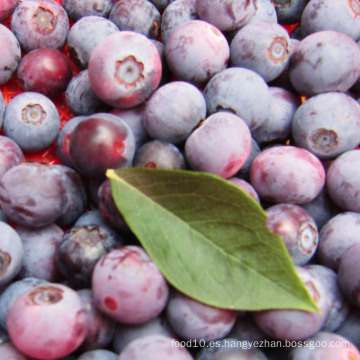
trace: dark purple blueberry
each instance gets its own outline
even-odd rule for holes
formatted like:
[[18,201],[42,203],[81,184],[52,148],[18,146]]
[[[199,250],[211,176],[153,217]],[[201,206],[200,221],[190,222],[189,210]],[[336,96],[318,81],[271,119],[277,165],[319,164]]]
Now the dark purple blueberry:
[[8,170],[0,179],[0,206],[7,216],[18,224],[34,228],[37,228],[49,225],[62,215],[67,201],[65,194],[62,174],[57,168],[51,165],[35,162],[30,162],[17,165]]
[[130,166],[135,153],[135,139],[133,133],[126,123],[116,116],[108,113],[97,113],[87,117],[78,123],[72,133],[70,140],[70,155],[75,168],[84,176],[92,178],[99,178],[104,177],[107,169],[113,169]]
[[53,48],[60,49],[64,46],[69,29],[69,18],[64,8],[56,0],[22,0],[14,11],[11,20],[11,30],[17,38],[23,50],[27,52],[39,48]]
[[41,93],[51,98],[59,96],[66,90],[67,86],[71,79],[72,75],[72,69],[70,61],[63,53],[56,49],[52,48],[38,48],[40,49],[35,49],[24,55],[17,69],[17,75],[20,86],[25,91],[32,91]]
[[351,342],[360,349],[360,334],[358,330],[360,325],[360,309],[357,307],[351,307],[350,312],[345,320],[339,328],[334,332],[342,336]]
[[122,245],[118,237],[115,237],[113,232],[108,232],[107,229],[97,225],[85,225],[81,226],[73,226],[64,234],[56,250],[56,262],[60,271],[67,279],[71,285],[78,288],[85,287],[90,287],[92,274],[94,268],[98,260],[112,250]]
[[296,47],[291,57],[289,72],[290,80],[295,89],[301,94],[310,96],[324,92],[335,91],[345,92],[353,86],[359,77],[360,73],[360,49],[356,42],[348,36],[342,33],[330,30],[324,30],[306,36]]
[[216,0],[218,1],[210,0],[196,0],[196,10],[200,19],[212,24],[222,31],[229,31],[241,28],[249,22],[251,18],[255,15],[257,7],[257,0]]
[[355,40],[360,39],[360,23],[359,19],[360,15],[360,4],[358,0],[342,0],[338,1],[320,0],[309,0],[301,13],[301,30],[304,37],[316,32],[327,30],[331,30],[343,33],[351,37]]
[[159,10],[150,1],[144,0],[118,0],[113,6],[109,15],[109,19],[122,31],[132,31],[143,34],[145,36],[152,39],[156,39],[160,36],[161,18]]
[[71,58],[77,66],[83,69],[87,68],[90,56],[93,50],[99,42],[107,36],[115,32],[119,31],[118,27],[110,20],[100,16],[91,15],[85,16],[76,21],[69,31],[67,37],[67,43],[69,54]]
[[66,198],[66,202],[64,206],[63,213],[60,217],[55,220],[56,224],[64,227],[74,223],[84,212],[88,204],[88,198],[87,193],[84,182],[80,174],[71,168],[64,165],[52,165],[58,167],[59,171],[63,173],[63,179],[64,195]]
[[198,16],[196,12],[196,0],[177,0],[171,2],[165,9],[162,15],[161,30],[161,40],[165,45],[172,33],[177,27],[187,22],[188,21],[198,19]]
[[323,165],[318,158],[307,150],[293,146],[279,145],[262,151],[255,159],[252,164],[250,171],[250,183],[255,189],[262,200],[279,203],[290,203],[301,204],[306,203],[314,199],[325,185],[325,170]]
[[360,106],[358,102],[349,95],[337,92],[329,92],[313,96],[302,104],[295,113],[292,123],[292,136],[296,145],[310,151],[323,160],[332,159],[341,154],[347,151],[352,150],[360,143]]
[[160,12],[163,12],[167,6],[171,3],[175,1],[176,0],[150,0],[151,4],[152,2]]
[[152,138],[173,143],[179,143],[184,141],[198,124],[206,118],[206,103],[202,94],[198,88],[188,82],[182,81],[174,81],[160,87],[155,91],[147,102],[144,111],[143,124],[146,131]]
[[214,76],[207,84],[204,90],[204,96],[206,101],[208,114],[223,110],[232,112],[241,117],[247,124],[252,131],[261,125],[267,118],[270,111],[271,97],[268,85],[260,75],[253,71],[245,68],[234,67],[225,69]]
[[115,353],[109,350],[103,349],[97,349],[95,350],[91,350],[84,352],[78,357],[77,356],[77,360],[118,360],[118,354]]
[[90,83],[96,95],[106,103],[114,107],[123,108],[130,108],[139,105],[148,99],[158,86],[161,80],[162,72],[162,64],[159,52],[154,44],[148,38],[141,34],[131,31],[118,31],[108,36],[97,45],[91,54],[88,66]]
[[226,178],[234,176],[246,161],[251,151],[251,134],[249,129],[244,120],[238,116],[227,112],[219,112],[209,116],[190,134],[185,143],[185,158],[192,170],[207,172]]
[[180,338],[187,340],[201,340],[206,342],[223,338],[229,333],[236,320],[237,315],[237,311],[233,310],[214,307],[200,302],[187,296],[179,291],[175,290],[171,293],[166,309],[166,314],[169,325]]
[[135,340],[128,344],[125,348],[119,355],[118,360],[144,360],[146,357],[146,360],[194,360],[189,351],[184,347],[176,346],[177,340],[167,336],[161,335],[148,335]]
[[352,246],[360,242],[358,235],[360,230],[360,214],[353,212],[343,212],[333,217],[321,228],[317,256],[321,264],[337,271],[340,263],[341,258],[346,251]]
[[1,327],[5,330],[7,329],[6,324],[8,314],[9,310],[18,297],[20,296],[37,285],[46,283],[46,280],[35,278],[22,278],[24,279],[17,280],[9,283],[0,296],[0,323]]
[[86,116],[77,116],[68,120],[64,125],[60,131],[56,140],[56,154],[61,164],[73,168],[75,164],[73,164],[70,153],[70,140],[73,132],[75,128],[79,122],[86,118]]
[[34,152],[46,149],[50,146],[59,134],[61,125],[59,113],[54,103],[46,96],[42,94],[34,92],[23,92],[12,98],[6,107],[4,117],[3,128],[5,135],[17,143],[24,152]]
[[20,237],[14,229],[7,223],[0,221],[0,233],[2,234],[0,240],[0,285],[7,284],[17,276],[20,270],[23,263],[24,255],[24,247]]
[[2,22],[6,20],[13,12],[16,6],[18,5],[19,1],[20,0],[2,0],[1,4],[0,5],[0,22]]
[[8,137],[0,135],[0,177],[9,169],[14,166],[24,162],[25,158],[23,153],[21,149],[17,144],[17,143]]
[[79,295],[74,290],[67,286],[55,283],[49,283],[37,286],[18,297],[18,298],[10,308],[7,320],[7,327],[11,341],[21,352],[31,357],[41,359],[57,359],[72,353],[85,339],[87,328],[87,322],[86,313]]
[[16,231],[23,242],[24,254],[24,258],[21,269],[19,273],[19,278],[35,278],[42,279],[47,281],[56,282],[62,279],[62,277],[57,266],[55,257],[57,248],[62,238],[64,232],[59,226],[52,224],[45,227],[35,229],[22,226],[17,226]]
[[360,152],[357,150],[352,150],[345,152],[336,158],[331,164],[327,172],[327,179],[326,181],[328,192],[332,200],[341,208],[348,211],[353,211],[357,212],[360,211],[360,192],[358,191],[360,183],[360,169],[358,165],[360,162]]
[[136,143],[136,149],[138,149],[141,145],[150,140],[150,138],[146,131],[144,127],[143,120],[146,103],[140,105],[129,109],[123,109],[113,108],[110,113],[119,117],[130,127],[134,135]]
[[228,42],[222,32],[212,25],[202,20],[191,20],[175,28],[165,45],[165,54],[168,65],[174,76],[180,80],[189,82],[199,87],[203,87],[213,76],[227,67],[230,54],[230,50]]
[[133,167],[145,167],[157,169],[170,169],[185,170],[185,160],[183,155],[179,149],[173,144],[169,142],[158,140],[153,140],[144,144],[136,151],[133,163]]
[[297,267],[297,271],[300,278],[302,280],[320,311],[321,312],[314,312],[292,309],[273,309],[253,312],[254,319],[261,330],[268,336],[274,339],[294,341],[299,340],[303,340],[317,333],[321,328],[325,322],[329,313],[330,307],[326,291],[319,279],[303,267]]
[[266,82],[270,82],[279,76],[283,72],[287,65],[290,57],[290,39],[286,30],[280,25],[276,23],[264,21],[250,23],[239,30],[231,42],[230,49],[230,59],[232,66],[247,68],[256,72],[263,77]]
[[106,18],[108,17],[111,9],[115,2],[115,0],[84,0],[80,1],[76,0],[61,0],[61,3],[71,19],[75,21],[82,17],[89,16],[98,16]]
[[328,331],[333,332],[339,328],[343,324],[347,317],[349,313],[350,309],[350,305],[341,290],[339,286],[339,282],[338,275],[335,271],[325,266],[316,264],[305,265],[305,269],[319,279],[328,295],[330,306],[330,311],[326,320],[326,321],[322,327],[321,331]]
[[305,7],[310,0],[273,0],[276,11],[279,24],[284,25],[290,25],[300,23],[302,14]]
[[[87,331],[85,339],[81,345],[79,349],[80,352],[87,352],[92,350],[104,348],[108,346],[111,342],[113,338],[115,330],[116,325],[115,321],[99,311],[94,302],[93,295],[91,289],[82,289],[77,291],[83,303],[83,305],[86,311],[87,319]],[[93,358],[88,358],[90,360]]]
[[317,226],[313,218],[308,214],[306,210],[299,206],[294,204],[283,204],[274,205],[266,209],[267,216],[266,225],[272,232],[282,237],[285,245],[295,265],[304,265],[309,262],[314,255],[317,249],[319,237]]
[[252,185],[246,181],[240,178],[233,176],[235,177],[233,177],[226,179],[241,189],[249,195],[258,202],[260,202],[260,201],[259,197]]
[[112,250],[98,261],[94,269],[92,277],[92,285],[93,295],[97,307],[105,314],[119,322],[129,324],[137,324],[142,323],[158,316],[164,309],[167,303],[169,287],[163,275],[155,264],[141,247],[132,245],[128,245]]
[[2,50],[0,61],[0,85],[4,84],[10,80],[16,71],[20,62],[21,58],[21,51],[19,42],[15,35],[4,25],[0,23],[0,46]]
[[292,122],[295,112],[298,108],[298,102],[296,96],[290,91],[280,87],[269,86],[269,89],[271,97],[271,101],[270,110],[267,118],[261,125],[253,131],[253,136],[259,144],[275,141],[284,141],[290,138]]
[[154,335],[161,335],[170,337],[175,339],[175,335],[168,323],[166,317],[164,313],[161,313],[160,315],[152,319],[140,324],[124,324],[118,323],[116,328],[112,342],[112,346],[117,353],[120,353],[130,342],[134,340],[145,336]]
[[[344,337],[334,333],[321,331],[306,340],[310,344],[321,344],[321,346],[305,346],[299,345],[290,350],[290,355],[289,359],[294,360],[330,359],[356,359],[360,358],[360,352],[356,346]],[[337,343],[337,347],[333,345]]]
[[105,220],[101,215],[99,210],[97,209],[91,209],[93,210],[86,211],[78,218],[74,225],[75,227],[79,226],[88,225],[98,225],[102,227],[109,227]]

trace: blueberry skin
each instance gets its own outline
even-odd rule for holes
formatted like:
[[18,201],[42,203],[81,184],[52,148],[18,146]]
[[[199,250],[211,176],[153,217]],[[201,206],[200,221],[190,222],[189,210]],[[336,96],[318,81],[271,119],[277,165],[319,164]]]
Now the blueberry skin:
[[2,22],[6,20],[13,12],[16,6],[18,5],[19,1],[20,0],[3,0],[0,10],[0,22]]
[[51,145],[58,135],[60,131],[60,116],[56,107],[52,100],[42,94],[34,92],[23,92],[12,98],[6,107],[4,118],[3,127],[5,135],[15,141],[24,152],[34,152],[46,149]]
[[227,179],[229,181],[244,191],[249,195],[255,200],[258,202],[260,202],[259,196],[258,195],[252,185],[246,181],[240,178],[234,176]]
[[135,154],[133,164],[134,167],[146,167],[158,169],[173,169],[184,170],[186,166],[184,157],[178,147],[171,143],[159,140],[153,140],[144,144],[139,148]]
[[[342,0],[334,2],[327,0],[323,1],[315,0],[309,0],[302,12],[300,24],[301,24],[301,30],[304,37],[308,35],[319,31],[328,30],[338,31],[347,35],[357,41],[360,37],[360,20],[359,22],[360,11],[358,1],[350,1]],[[329,19],[333,19],[335,21],[329,21]]]
[[[307,339],[309,344],[322,344],[322,346],[314,346],[304,347],[298,346],[290,350],[289,360],[300,360],[323,359],[356,359],[360,357],[360,353],[356,346],[352,343],[348,341],[345,337],[329,332],[322,331]],[[329,344],[346,344],[346,346],[333,347]]]
[[19,42],[17,38],[12,31],[11,31],[4,25],[0,23],[0,45],[2,49],[2,54],[0,60],[0,85],[4,84],[11,79],[13,75],[16,71],[20,62],[21,58],[21,51]]
[[228,43],[224,35],[214,26],[202,20],[191,20],[175,28],[165,45],[165,55],[170,69],[176,78],[180,80],[187,81],[198,87],[202,87],[217,73],[225,69],[229,61],[230,51]]
[[360,104],[349,95],[343,93],[333,92],[327,92],[312,97],[299,106],[293,117],[292,124],[292,136],[296,145],[310,151],[323,160],[332,159],[347,151],[352,150],[360,143]]
[[65,44],[70,25],[68,16],[65,10],[60,4],[53,0],[26,0],[19,3],[13,13],[11,20],[11,30],[17,38],[23,50],[26,52],[39,48],[52,48],[61,49]]
[[282,203],[271,206],[266,209],[267,216],[266,223],[267,227],[274,233],[281,236],[295,265],[301,266],[307,264],[314,255],[317,249],[319,238],[318,230],[314,220],[307,212],[307,211],[298,205]]
[[93,350],[87,351],[81,354],[77,359],[78,360],[118,360],[118,354],[115,353],[109,350],[101,349],[95,349],[97,350]]
[[148,99],[152,93],[156,90],[160,83],[162,74],[162,64],[159,52],[154,44],[146,37],[142,34],[130,31],[118,31],[108,36],[99,43],[92,52],[88,65],[90,84],[97,96],[106,103],[113,107],[122,108],[130,108],[139,105]]
[[24,255],[24,247],[20,237],[14,229],[10,225],[6,223],[1,221],[0,224],[1,235],[0,244],[1,273],[0,280],[0,286],[8,283],[17,276],[22,266]]
[[23,152],[19,146],[12,140],[8,137],[0,135],[0,177],[8,170],[12,167],[21,163],[25,161],[25,157]]
[[193,299],[178,291],[175,290],[171,292],[166,309],[166,316],[170,326],[179,337],[186,340],[202,340],[206,342],[223,338],[229,333],[236,320],[237,311],[228,309],[222,309],[205,304]]
[[360,311],[358,307],[352,306],[348,315],[348,316],[342,324],[335,332],[337,334],[344,337],[345,338],[354,344],[358,349],[360,346],[360,335],[358,329],[359,329],[360,321]]
[[260,199],[275,203],[288,203],[301,204],[306,203],[314,199],[325,185],[325,170],[323,165],[318,158],[307,150],[292,146],[280,145],[263,150],[255,159],[252,164],[250,171],[250,182],[260,196]]
[[290,25],[300,23],[302,14],[305,7],[310,0],[274,0],[274,4],[276,11],[279,24],[284,25]]
[[3,95],[0,89],[0,128],[2,127],[3,121],[5,110],[6,105],[5,102]]
[[134,31],[142,34],[151,39],[156,39],[160,36],[161,20],[161,15],[157,8],[150,2],[146,0],[119,0],[113,6],[109,15],[109,19],[121,30]]
[[177,144],[185,140],[196,126],[206,117],[206,103],[202,94],[198,88],[188,82],[180,81],[174,81],[158,88],[147,101],[144,112],[143,123],[145,130],[152,138],[165,141],[172,143]]
[[249,155],[246,161],[241,168],[235,175],[246,181],[249,181],[249,175],[251,166],[253,161],[258,154],[260,154],[261,150],[259,145],[253,137],[251,140],[251,150]]
[[87,68],[91,53],[98,43],[107,36],[115,32],[119,31],[118,27],[110,20],[100,16],[90,15],[79,18],[70,29],[67,36],[67,44],[70,56],[76,65],[82,69]]
[[50,224],[50,225],[36,229],[20,226],[16,227],[16,231],[20,237],[23,243],[24,253],[24,258],[21,269],[19,273],[19,278],[35,278],[47,281],[52,281],[56,282],[62,280],[63,278],[57,266],[55,257],[57,248],[65,232],[60,227],[55,224]]
[[299,106],[296,96],[290,91],[280,87],[270,86],[269,87],[271,98],[270,112],[267,118],[260,127],[256,128],[253,132],[253,136],[259,144],[275,141],[281,142],[289,139],[294,115]]
[[212,24],[220,30],[223,31],[230,31],[238,29],[246,25],[255,14],[257,9],[257,1],[251,0],[237,0],[233,1],[229,0],[222,1],[204,0],[196,0],[196,10],[200,19]]
[[320,263],[325,266],[337,271],[343,254],[352,246],[359,243],[358,234],[360,226],[360,214],[355,212],[342,212],[329,220],[322,228],[320,232],[320,240],[317,255]]
[[220,72],[210,79],[205,88],[203,93],[207,104],[207,114],[209,115],[218,111],[223,110],[232,112],[241,117],[247,124],[251,131],[258,127],[267,119],[270,109],[271,97],[268,85],[260,75],[253,71],[248,69],[236,67],[231,67]]
[[148,360],[194,360],[191,354],[186,348],[182,347],[178,347],[174,346],[174,339],[167,336],[161,335],[148,335],[135,340],[129,344],[124,349],[119,355],[118,360],[142,360],[146,358]]
[[251,134],[249,129],[244,120],[238,116],[227,112],[219,112],[209,116],[190,134],[185,143],[185,158],[189,166],[192,170],[212,173],[223,178],[227,178],[231,177],[237,173],[248,158],[251,150]]
[[345,152],[336,158],[331,164],[327,173],[327,182],[326,182],[328,191],[331,198],[339,207],[345,210],[359,212],[360,210],[360,195],[358,191],[360,180],[360,173],[358,165],[360,161],[360,155],[357,150],[351,150]]
[[270,0],[258,0],[257,3],[257,7],[254,17],[253,15],[248,23],[260,21],[265,21],[269,22],[278,23],[277,13],[276,12],[274,3]]
[[313,276],[317,277],[324,287],[328,295],[330,306],[330,311],[328,316],[324,324],[321,329],[321,331],[326,331],[333,332],[339,328],[343,324],[347,317],[349,313],[350,309],[350,304],[342,292],[339,286],[339,282],[338,275],[335,271],[325,266],[318,264],[305,265],[305,269],[309,271]]
[[113,5],[115,4],[115,0],[103,0],[100,2],[97,0],[85,0],[80,2],[77,0],[61,0],[61,3],[70,18],[75,21],[82,17],[89,16],[98,16],[102,17],[107,18]]
[[311,34],[306,37],[297,45],[291,58],[289,72],[290,80],[295,89],[301,94],[311,96],[324,92],[337,91],[344,92],[351,88],[355,83],[359,76],[360,66],[360,49],[356,42],[350,37],[342,33],[330,30],[324,30]]
[[199,19],[196,10],[196,0],[177,0],[171,2],[165,9],[162,15],[161,30],[161,38],[163,43],[166,44],[172,33],[177,27],[191,20]]
[[247,68],[256,72],[262,76],[266,82],[270,82],[279,76],[285,70],[290,58],[290,38],[286,30],[280,25],[276,23],[263,21],[249,23],[240,29],[232,40],[230,46],[230,61],[232,66]]

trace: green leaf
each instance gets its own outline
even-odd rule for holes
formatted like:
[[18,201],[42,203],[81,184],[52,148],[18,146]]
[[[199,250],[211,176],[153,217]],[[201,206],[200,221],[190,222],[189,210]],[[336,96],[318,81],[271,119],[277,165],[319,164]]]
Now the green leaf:
[[316,306],[298,275],[282,239],[269,231],[266,225],[266,214],[259,204],[243,191],[229,182],[211,174],[189,171],[136,168],[122,168],[115,170],[108,170],[107,175],[110,180],[113,197],[118,208],[146,251],[162,272],[169,283],[182,292],[204,303],[223,308],[243,310],[258,310],[278,308],[289,308],[316,311]]

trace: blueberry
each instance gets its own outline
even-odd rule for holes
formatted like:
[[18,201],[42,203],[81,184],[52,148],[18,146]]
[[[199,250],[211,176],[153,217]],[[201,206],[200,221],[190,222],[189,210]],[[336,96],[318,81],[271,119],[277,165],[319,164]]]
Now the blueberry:
[[276,11],[279,24],[286,25],[290,25],[300,23],[302,14],[305,7],[310,0],[274,0],[274,4]]
[[226,178],[233,177],[246,161],[251,151],[251,134],[249,129],[244,120],[238,116],[227,112],[219,112],[209,116],[190,134],[185,143],[185,157],[191,169],[197,171],[204,171]]
[[141,247],[133,245],[126,245],[110,251],[97,262],[92,275],[92,289],[96,305],[101,311],[117,321],[122,323],[133,324],[138,324],[149,320],[159,315],[165,308],[168,298],[168,284],[160,271]]
[[257,1],[251,0],[228,0],[224,1],[204,0],[196,0],[196,10],[200,19],[212,24],[222,31],[229,31],[238,29],[246,25],[255,14],[257,7]]
[[11,342],[7,341],[0,344],[0,356],[4,358],[5,359],[6,359],[27,360],[24,354],[17,349]]
[[99,43],[92,52],[90,58],[88,66],[90,83],[96,95],[106,103],[114,107],[123,108],[130,108],[139,105],[148,99],[158,86],[161,80],[162,68],[161,57],[155,45],[148,38],[141,34],[131,31],[118,31],[108,36]]
[[17,75],[20,86],[25,91],[32,91],[42,93],[50,98],[54,98],[62,94],[65,90],[72,77],[72,69],[70,61],[63,53],[56,49],[50,48],[41,48],[39,49],[35,49],[24,55],[17,69]]
[[14,166],[19,164],[25,161],[25,157],[23,152],[16,142],[6,136],[0,135],[0,177],[9,169]]
[[228,43],[224,35],[214,26],[202,20],[191,20],[178,26],[172,33],[165,45],[165,52],[168,65],[173,74],[180,80],[187,81],[199,87],[203,86],[217,73],[225,69],[228,63],[230,52]]
[[233,112],[244,120],[252,131],[263,123],[267,118],[270,111],[271,97],[269,87],[261,76],[252,70],[236,67],[232,67],[224,70],[213,76],[204,89],[204,95],[207,106],[207,113],[210,114],[221,110]]
[[256,11],[254,16],[252,16],[249,22],[264,21],[276,23],[278,23],[278,20],[276,11],[275,6],[273,2],[273,0],[258,0],[257,2],[257,6]]
[[341,258],[348,249],[359,242],[358,236],[357,235],[360,230],[360,214],[353,212],[342,212],[328,220],[321,229],[317,254],[320,263],[325,266],[337,271],[340,263]]
[[320,94],[312,97],[302,104],[297,110],[293,118],[292,125],[292,134],[295,144],[310,151],[322,159],[331,159],[347,151],[352,150],[360,143],[360,135],[358,135],[360,130],[360,106],[358,102],[349,95],[336,92],[329,92]]
[[75,21],[82,17],[89,16],[98,16],[106,18],[108,17],[111,9],[115,2],[115,0],[101,0],[100,2],[97,0],[84,0],[80,2],[77,0],[61,0],[61,3],[70,18]]
[[295,265],[304,265],[308,263],[314,255],[317,249],[319,237],[318,230],[314,220],[307,212],[306,210],[299,206],[294,204],[283,204],[285,203],[271,206],[266,209],[267,217],[266,223],[269,229],[274,233],[281,236]]
[[134,31],[142,34],[151,39],[156,39],[160,36],[161,18],[160,13],[156,6],[149,1],[145,0],[118,0],[113,6],[109,15],[109,19],[121,30]]
[[195,340],[208,342],[212,340],[217,340],[226,336],[230,331],[236,321],[237,311],[228,309],[224,309],[211,306],[198,301],[178,291],[174,290],[171,294],[166,309],[166,315],[170,326],[179,337],[186,340]]
[[175,1],[176,0],[150,0],[151,4],[152,2],[160,12],[163,12],[169,4]]
[[2,22],[6,20],[13,12],[16,6],[18,5],[19,1],[20,0],[3,0],[0,10],[0,22]]
[[341,208],[348,211],[354,211],[356,212],[360,210],[360,194],[358,190],[360,179],[359,167],[357,165],[360,161],[360,153],[356,150],[351,150],[343,153],[332,162],[328,170],[326,183],[329,194],[332,200]]
[[261,151],[259,145],[253,137],[251,140],[251,150],[249,155],[246,161],[240,169],[235,175],[236,176],[241,178],[247,181],[249,181],[249,174],[251,166],[252,163],[255,158]]
[[62,238],[64,231],[58,226],[54,224],[50,224],[50,225],[36,229],[22,226],[17,226],[16,231],[22,240],[24,251],[24,258],[21,269],[19,273],[19,278],[36,278],[54,282],[62,280],[62,276],[56,264],[56,251]]
[[68,16],[64,8],[56,0],[23,0],[15,9],[11,21],[11,30],[17,38],[23,50],[27,52],[39,48],[52,48],[61,49],[65,44],[70,25]]
[[265,21],[252,22],[240,29],[232,40],[230,47],[230,58],[232,66],[247,68],[256,72],[262,76],[267,83],[279,76],[283,72],[287,65],[290,57],[290,39],[288,33],[283,27],[276,23]]
[[255,190],[250,183],[240,178],[234,176],[227,179],[229,181],[244,191],[249,195],[255,200],[258,202],[260,202],[260,201],[259,197]]
[[6,107],[3,126],[5,135],[17,143],[24,152],[33,152],[43,150],[49,147],[59,134],[61,125],[59,113],[53,101],[46,96],[42,94],[34,92],[23,92],[12,98]]
[[100,16],[90,15],[82,17],[74,23],[74,24],[70,29],[67,36],[67,43],[69,54],[71,58],[77,66],[83,69],[87,68],[90,56],[92,52],[98,43],[107,36],[115,32],[119,31],[118,27],[110,20]]
[[4,84],[10,80],[16,71],[21,59],[21,51],[19,42],[16,36],[4,25],[0,23],[0,45],[2,49],[2,54],[0,60],[0,85]]
[[117,360],[119,355],[109,350],[101,349],[95,349],[97,350],[92,350],[84,352],[76,359],[79,360]]
[[351,88],[359,77],[360,65],[360,49],[356,42],[348,36],[340,32],[329,30],[324,30],[306,36],[296,47],[291,57],[290,62],[289,74],[291,82],[295,89],[301,94],[310,96],[324,92],[335,91],[344,92]]
[[152,138],[173,143],[179,143],[185,140],[196,126],[206,117],[206,103],[202,94],[198,88],[188,82],[182,81],[174,81],[160,87],[155,91],[147,102],[144,111],[143,124],[146,131]]
[[360,346],[360,334],[358,330],[360,325],[360,311],[358,307],[354,306],[350,308],[350,311],[347,317],[340,327],[335,331],[335,333],[341,336],[342,336],[354,344],[358,349]]
[[48,283],[39,285],[19,296],[10,309],[7,320],[7,327],[11,341],[20,351],[28,356],[43,359],[53,359],[68,355],[80,346],[86,335],[87,324],[85,310],[78,294],[71,288],[61,284],[55,283]]
[[171,143],[159,140],[153,140],[144,144],[139,148],[135,154],[133,165],[135,167],[143,167],[169,169],[176,169],[180,170],[185,169],[185,160],[183,155],[177,146]]

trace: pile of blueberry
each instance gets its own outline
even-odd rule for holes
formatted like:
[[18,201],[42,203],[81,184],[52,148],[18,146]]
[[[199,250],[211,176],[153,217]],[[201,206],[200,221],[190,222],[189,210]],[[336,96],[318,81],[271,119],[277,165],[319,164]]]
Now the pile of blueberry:
[[[356,150],[360,142],[360,0],[34,0],[0,0],[0,234],[0,360],[261,360],[360,359],[360,151]],[[266,212],[268,228],[282,237],[301,279],[321,311],[317,313],[290,309],[251,312],[216,308],[199,302],[171,287],[130,230],[114,203],[106,170],[121,167],[145,167],[207,172],[217,175],[240,187],[261,204]],[[44,152],[52,146],[55,150],[58,162],[27,161],[32,154]],[[71,116],[65,123],[59,115],[58,99],[64,99]],[[9,99],[5,95],[8,84],[15,81],[22,90]]]

